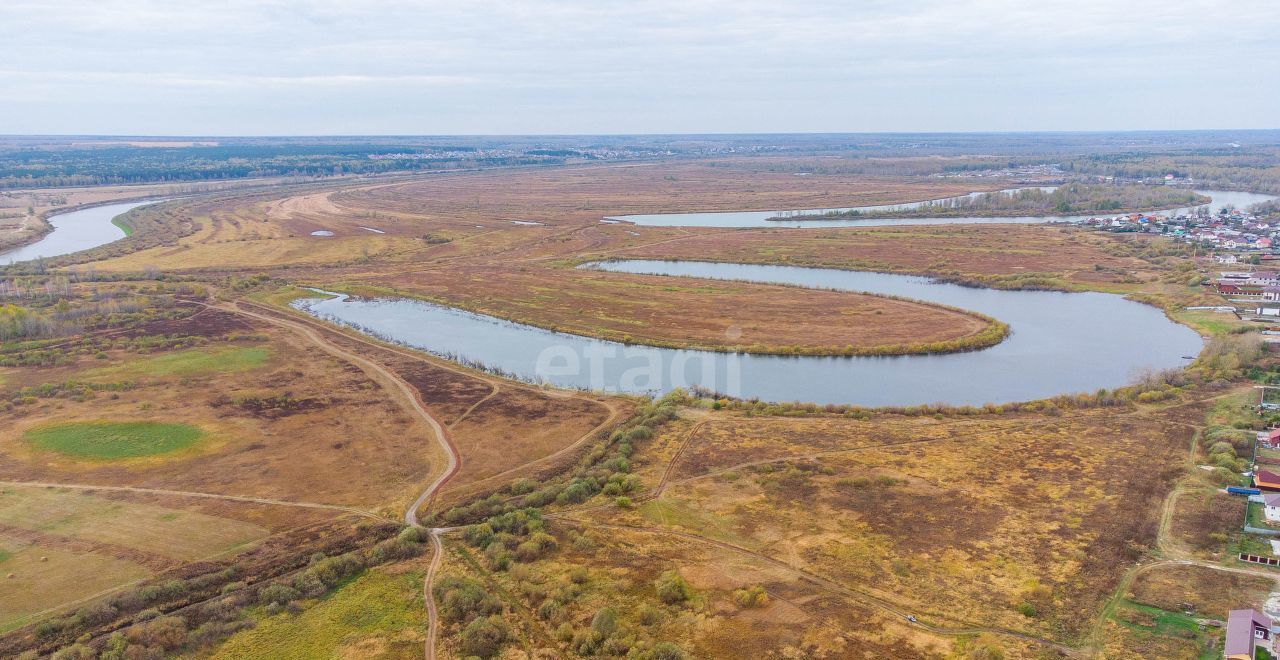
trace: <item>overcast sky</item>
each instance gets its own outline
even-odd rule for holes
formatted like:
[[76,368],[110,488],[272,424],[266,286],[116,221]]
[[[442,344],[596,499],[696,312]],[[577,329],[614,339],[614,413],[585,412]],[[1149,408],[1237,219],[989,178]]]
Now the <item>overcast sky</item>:
[[1275,0],[843,0],[495,1],[299,0],[0,0],[0,133],[227,135],[949,131],[1229,128],[1280,128],[1280,9]]

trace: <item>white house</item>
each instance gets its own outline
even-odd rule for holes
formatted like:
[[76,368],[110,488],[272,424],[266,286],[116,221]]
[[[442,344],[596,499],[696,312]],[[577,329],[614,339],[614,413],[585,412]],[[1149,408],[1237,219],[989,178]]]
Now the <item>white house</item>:
[[1263,495],[1264,511],[1266,520],[1270,522],[1280,522],[1280,493],[1268,493]]

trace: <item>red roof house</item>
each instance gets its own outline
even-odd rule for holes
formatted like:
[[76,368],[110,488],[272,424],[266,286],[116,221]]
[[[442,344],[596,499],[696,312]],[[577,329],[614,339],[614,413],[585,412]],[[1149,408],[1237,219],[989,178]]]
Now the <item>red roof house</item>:
[[1280,476],[1267,470],[1256,470],[1253,477],[1255,486],[1261,489],[1280,491]]

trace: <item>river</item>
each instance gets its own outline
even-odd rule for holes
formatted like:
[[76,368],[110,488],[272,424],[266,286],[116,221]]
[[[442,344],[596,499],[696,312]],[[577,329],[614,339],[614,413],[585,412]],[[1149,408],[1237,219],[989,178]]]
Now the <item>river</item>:
[[828,269],[694,262],[618,261],[592,265],[608,271],[685,277],[724,278],[896,295],[973,310],[1007,322],[1013,331],[1008,340],[985,350],[953,354],[882,357],[833,357],[752,355],[633,346],[546,330],[414,300],[334,297],[299,300],[295,306],[316,316],[466,363],[476,363],[521,378],[563,387],[643,394],[696,385],[743,398],[879,406],[939,403],[966,405],[1022,401],[1126,385],[1146,371],[1182,367],[1203,348],[1199,334],[1168,319],[1160,310],[1113,294],[993,290],[938,283],[922,277]]
[[[956,224],[1036,224],[1052,222],[1079,222],[1102,214],[1091,216],[1041,216],[995,217],[986,216],[919,218],[836,218],[801,220],[767,220],[782,215],[819,215],[824,213],[855,210],[868,211],[918,208],[928,201],[921,202],[857,207],[791,210],[670,213],[609,216],[606,220],[617,222],[621,221],[648,226],[713,227],[723,228],[770,227],[810,228]],[[1276,196],[1230,191],[1197,190],[1196,192],[1212,199],[1208,206],[1212,213],[1228,205],[1240,208],[1274,199]],[[1186,212],[1195,207],[1160,212],[1165,213]],[[970,197],[981,193],[969,193]]]
[[115,203],[58,214],[48,218],[53,230],[31,244],[0,253],[0,264],[9,264],[41,258],[50,258],[93,248],[125,237],[124,231],[113,223],[113,219],[137,207],[157,203],[158,199],[148,201]]

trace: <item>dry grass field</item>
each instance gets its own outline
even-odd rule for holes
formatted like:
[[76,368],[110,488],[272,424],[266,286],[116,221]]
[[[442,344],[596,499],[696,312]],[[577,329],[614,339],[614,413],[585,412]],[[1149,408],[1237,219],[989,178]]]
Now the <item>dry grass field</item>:
[[1007,416],[973,420],[874,419],[869,422],[839,419],[799,420],[754,419],[708,420],[683,437],[684,446],[663,495],[623,517],[637,524],[656,524],[714,538],[791,562],[846,584],[893,596],[906,609],[936,617],[986,623],[1068,641],[1081,633],[1080,612],[1094,610],[1124,567],[1153,542],[1161,497],[1181,467],[1166,458],[1189,444],[1189,430],[1167,424],[1164,417],[1088,410],[1059,418]]
[[[630,470],[643,484],[625,505],[600,498],[577,506],[553,505],[547,525],[557,549],[497,568],[493,545],[484,552],[459,539],[445,562],[445,580],[474,580],[501,602],[514,645],[529,654],[598,647],[580,632],[594,627],[605,608],[616,615],[618,631],[605,636],[641,650],[669,640],[696,657],[977,657],[1048,658],[1089,643],[1092,627],[1126,570],[1155,549],[1164,495],[1186,466],[1176,459],[1191,445],[1189,421],[1204,415],[1205,404],[1188,402],[1174,406],[1083,410],[1059,417],[1028,413],[945,418],[877,415],[865,420],[821,414],[789,419],[687,407],[655,437],[637,444]],[[1130,588],[1136,607],[1165,607],[1169,598],[1197,599],[1206,612],[1236,598],[1255,600],[1268,580],[1240,578],[1240,593],[1214,593],[1212,573],[1199,577],[1200,595],[1171,595],[1185,577],[1152,571]],[[670,603],[654,585],[672,570],[688,585],[688,598]],[[456,656],[466,655],[462,621],[450,625],[445,614],[446,648]],[[1098,641],[1101,649],[1128,644],[1113,634]],[[925,627],[910,626],[906,615],[918,617]],[[757,588],[766,596],[743,596]]]
[[62,489],[0,484],[0,577],[0,632],[28,623],[35,616],[119,590],[139,580],[179,569],[183,565],[215,558],[229,558],[273,534],[302,525],[332,518],[335,512],[168,495],[160,496],[105,490]]

